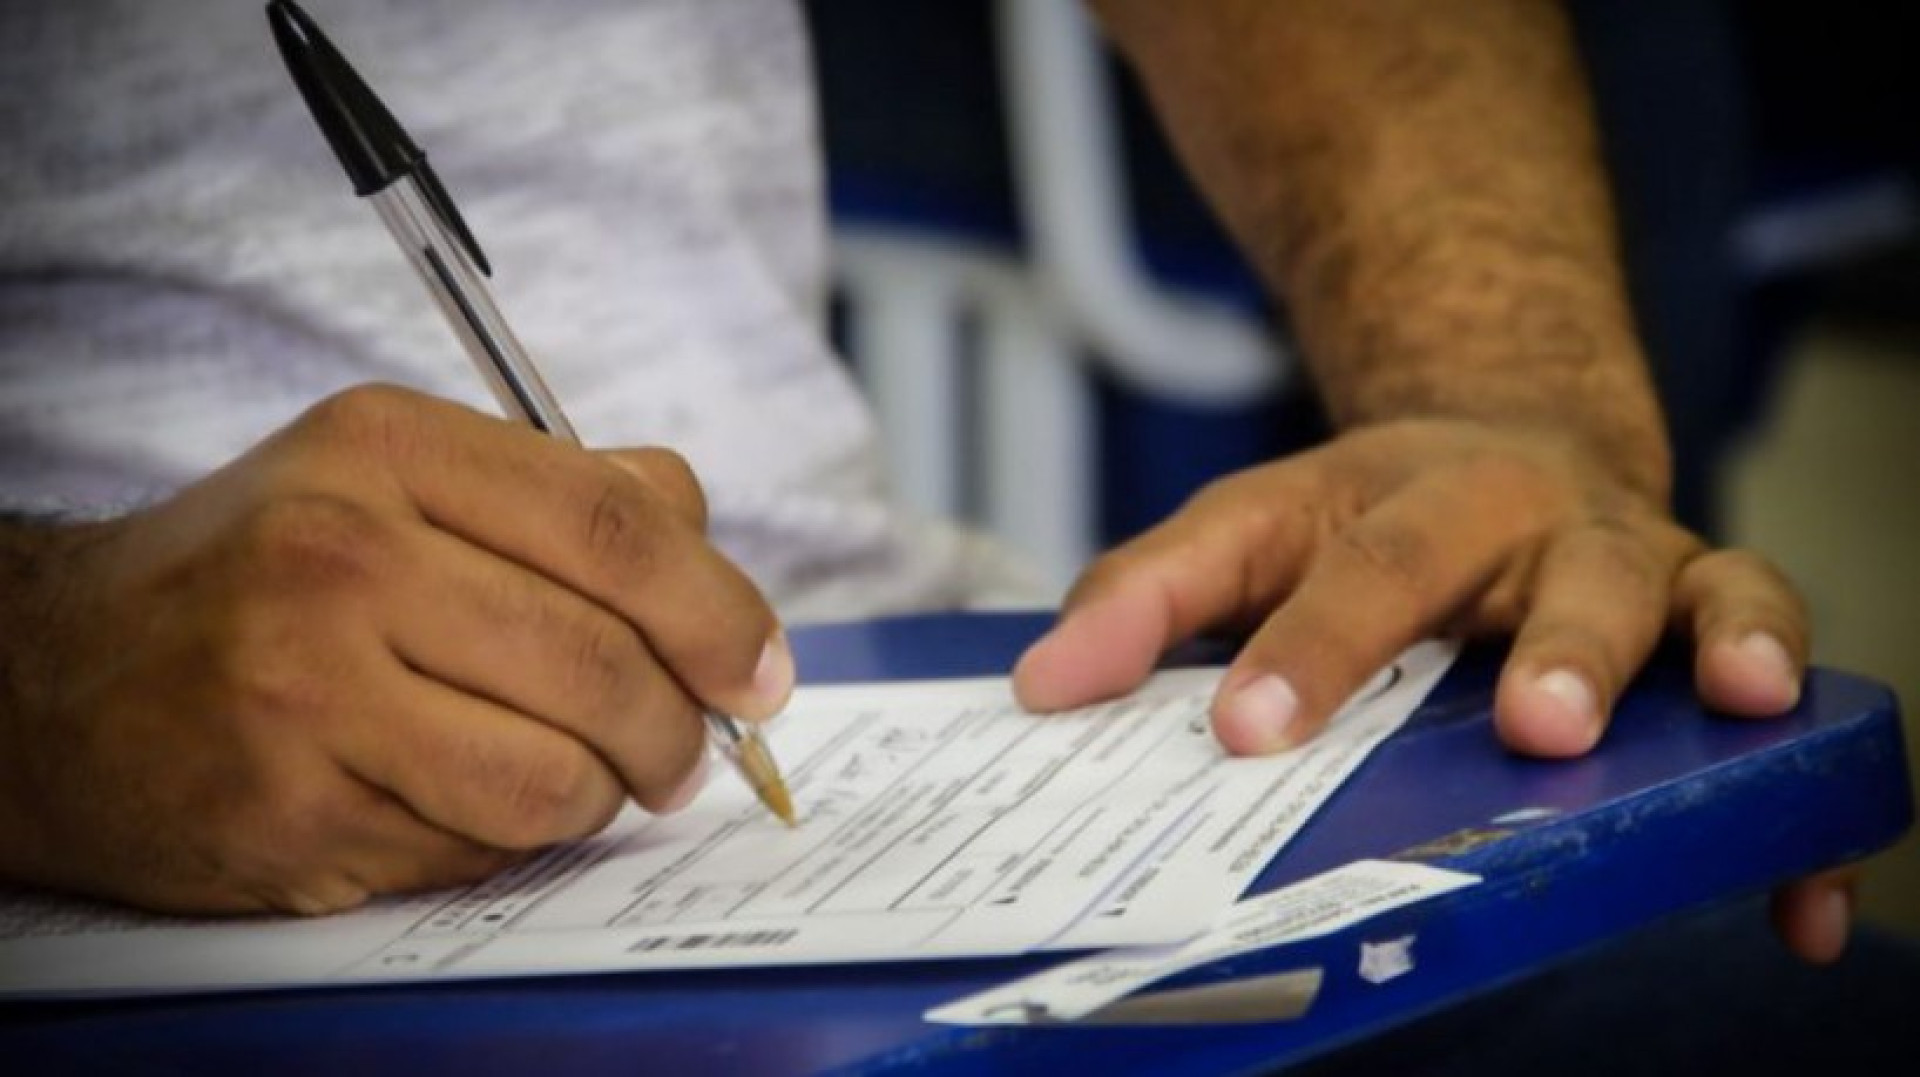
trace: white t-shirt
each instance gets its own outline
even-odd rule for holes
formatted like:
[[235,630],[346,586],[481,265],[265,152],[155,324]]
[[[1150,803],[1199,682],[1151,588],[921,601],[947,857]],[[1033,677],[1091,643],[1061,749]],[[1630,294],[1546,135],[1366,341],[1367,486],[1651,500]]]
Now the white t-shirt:
[[[977,537],[902,515],[884,499],[871,419],[823,335],[826,255],[821,173],[804,30],[791,0],[311,0],[305,5],[428,151],[496,267],[496,295],[589,445],[667,444],[688,456],[710,493],[715,538],[794,617],[838,616],[1017,599],[1028,581]],[[231,458],[323,396],[360,381],[393,381],[493,410],[480,380],[370,209],[357,204],[274,50],[259,0],[0,0],[0,502],[121,503],[166,492]]]

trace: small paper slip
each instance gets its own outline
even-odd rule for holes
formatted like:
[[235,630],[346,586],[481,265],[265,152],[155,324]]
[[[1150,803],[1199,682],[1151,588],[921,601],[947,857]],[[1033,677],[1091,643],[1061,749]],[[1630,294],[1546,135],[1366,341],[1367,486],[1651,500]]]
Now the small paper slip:
[[[928,1021],[964,1025],[1017,1025],[1077,1021],[1140,989],[1174,975],[1222,959],[1333,933],[1382,913],[1478,883],[1479,877],[1418,864],[1386,861],[1360,861],[1235,905],[1206,933],[1182,945],[1118,950],[1073,961],[926,1012]],[[1404,945],[1397,952],[1408,961]]]
[[1411,649],[1354,699],[1310,745],[1272,758],[1228,758],[1212,737],[1206,715],[1220,670],[1165,671],[1126,699],[1048,718],[1021,713],[1005,678],[861,684],[802,689],[768,735],[801,815],[797,830],[776,823],[735,776],[721,775],[689,810],[656,819],[632,809],[596,838],[552,850],[502,875],[465,889],[377,902],[354,912],[321,919],[180,920],[42,896],[0,894],[0,995],[168,992],[683,968],[899,960],[1182,942],[1206,927],[1437,683],[1456,648],[1433,641]]

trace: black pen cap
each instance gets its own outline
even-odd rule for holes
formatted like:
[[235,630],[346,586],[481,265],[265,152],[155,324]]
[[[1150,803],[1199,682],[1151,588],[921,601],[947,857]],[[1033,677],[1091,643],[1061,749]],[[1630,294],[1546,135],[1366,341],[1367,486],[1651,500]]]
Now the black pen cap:
[[289,71],[316,122],[346,172],[357,195],[366,196],[384,189],[397,179],[414,171],[424,154],[304,10],[288,0],[270,0],[266,9],[274,37]]
[[357,195],[364,197],[383,190],[402,177],[414,176],[435,213],[464,247],[481,272],[491,275],[491,268],[481,248],[426,159],[426,155],[305,11],[290,0],[271,0],[265,7],[273,35],[288,69],[319,128],[335,152]]

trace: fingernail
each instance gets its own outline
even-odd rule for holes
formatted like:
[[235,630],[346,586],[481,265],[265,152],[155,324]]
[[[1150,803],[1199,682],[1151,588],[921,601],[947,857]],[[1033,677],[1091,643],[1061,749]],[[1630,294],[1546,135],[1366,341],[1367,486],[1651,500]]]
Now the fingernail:
[[793,689],[796,673],[795,665],[790,646],[783,631],[776,630],[763,647],[753,674],[752,687],[755,697],[775,707],[783,704]]
[[1596,739],[1601,722],[1596,695],[1586,678],[1567,669],[1554,669],[1540,676],[1534,683],[1535,688],[1560,704],[1559,713],[1554,716],[1564,738],[1574,743],[1568,746],[1584,751]]
[[1789,706],[1798,701],[1799,681],[1794,664],[1784,645],[1771,634],[1755,631],[1741,638],[1735,645],[1746,664],[1760,668],[1789,694]]
[[1260,752],[1277,750],[1286,744],[1286,735],[1296,716],[1299,703],[1298,696],[1287,681],[1275,674],[1262,674],[1234,691],[1226,699],[1220,713],[1225,739],[1231,741],[1229,747],[1239,751]]
[[711,757],[708,752],[702,751],[693,769],[671,796],[662,804],[657,814],[669,814],[682,810],[691,804],[705,788],[710,774]]
[[1849,892],[1843,888],[1836,888],[1823,894],[1816,904],[1818,947],[1822,956],[1827,960],[1836,960],[1844,953],[1850,932],[1852,916],[1852,898]]

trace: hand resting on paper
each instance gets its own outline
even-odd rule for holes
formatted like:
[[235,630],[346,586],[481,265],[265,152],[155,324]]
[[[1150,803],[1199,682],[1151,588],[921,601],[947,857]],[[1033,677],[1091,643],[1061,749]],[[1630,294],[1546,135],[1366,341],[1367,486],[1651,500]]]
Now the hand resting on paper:
[[474,881],[545,845],[596,832],[629,796],[653,811],[671,810],[697,790],[706,737],[696,699],[755,720],[777,712],[792,688],[792,662],[774,615],[753,584],[704,540],[704,498],[684,462],[663,450],[592,454],[462,407],[398,389],[364,387],[329,399],[222,470],[164,503],[119,519],[86,525],[0,524],[0,822],[0,876],[166,910],[334,912],[378,894]]
[[[1311,737],[1370,674],[1415,640],[1440,632],[1515,635],[1497,690],[1495,726],[1510,749],[1543,757],[1573,757],[1596,747],[1618,694],[1670,627],[1693,639],[1697,690],[1709,708],[1755,719],[1784,712],[1796,703],[1808,648],[1807,614],[1793,587],[1766,561],[1748,552],[1710,548],[1568,438],[1542,427],[1506,428],[1478,420],[1405,420],[1356,429],[1317,449],[1221,479],[1162,525],[1101,559],[1075,584],[1057,626],[1022,658],[1014,683],[1024,705],[1045,712],[1122,694],[1140,682],[1166,648],[1205,629],[1231,627],[1252,632],[1212,706],[1213,729],[1227,749],[1248,755],[1283,750]],[[1776,895],[1776,920],[1790,947],[1811,960],[1830,960],[1842,949],[1847,929],[1850,879],[1836,873],[1799,883]]]
[[[1323,448],[1222,481],[1160,529],[1098,564],[1076,590],[1062,623],[1019,670],[1023,699],[1046,708],[1123,690],[1166,645],[1207,625],[1258,628],[1214,708],[1220,739],[1235,751],[1274,751],[1309,735],[1366,674],[1419,634],[1445,630],[1518,632],[1496,705],[1501,736],[1516,750],[1557,757],[1585,752],[1600,739],[1612,699],[1668,626],[1693,636],[1700,693],[1709,706],[1742,716],[1774,714],[1793,705],[1806,655],[1807,620],[1790,586],[1750,553],[1712,550],[1671,521],[1672,456],[1625,280],[1608,181],[1573,26],[1562,4],[1396,0],[1346,4],[1252,0],[1180,5],[1138,0],[1102,0],[1093,6],[1140,78],[1184,162],[1287,312],[1301,358],[1340,437]],[[1839,953],[1849,917],[1845,887],[1830,877],[1784,890],[1777,905],[1783,937],[1804,956],[1823,960]]]

